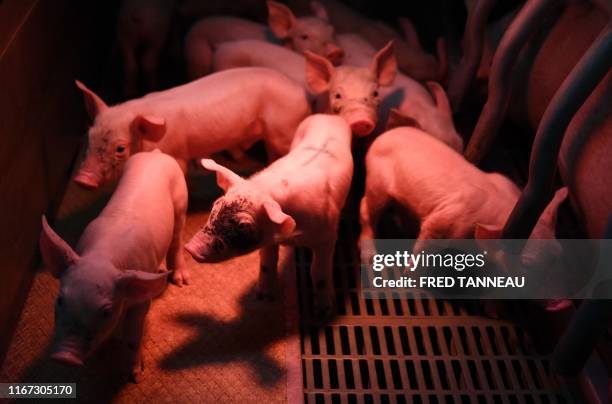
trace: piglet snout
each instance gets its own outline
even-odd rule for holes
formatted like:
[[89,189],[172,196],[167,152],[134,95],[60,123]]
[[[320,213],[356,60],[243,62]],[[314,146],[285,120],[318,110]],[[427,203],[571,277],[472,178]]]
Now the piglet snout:
[[56,352],[51,355],[51,359],[64,364],[72,366],[80,367],[84,366],[84,362],[79,356],[74,353],[70,351],[65,350],[61,350]]
[[366,136],[370,134],[374,129],[374,123],[370,120],[361,118],[363,119],[358,119],[350,123],[350,127],[353,133],[357,136]]
[[199,263],[204,263],[205,259],[203,255],[199,252],[201,249],[201,244],[197,241],[195,237],[194,238],[184,245],[185,250],[193,257],[193,259]]
[[98,188],[100,183],[100,177],[88,171],[80,170],[76,176],[74,177],[74,181],[78,184],[86,188]]

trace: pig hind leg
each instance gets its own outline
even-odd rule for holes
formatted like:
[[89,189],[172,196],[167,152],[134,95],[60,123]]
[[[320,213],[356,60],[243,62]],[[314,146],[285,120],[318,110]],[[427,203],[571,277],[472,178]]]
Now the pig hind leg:
[[469,227],[462,226],[461,214],[454,212],[448,212],[444,211],[432,215],[426,218],[421,222],[420,229],[416,242],[412,250],[416,255],[422,251],[431,251],[431,244],[427,241],[437,239],[454,239],[471,238]]
[[361,231],[358,244],[360,251],[362,261],[366,262],[370,262],[371,257],[375,254],[374,245],[371,241],[376,237],[375,232],[382,214],[391,201],[386,191],[379,189],[372,182],[366,180],[366,192],[361,201],[359,214]]
[[275,244],[273,245],[262,247],[260,251],[260,270],[256,293],[256,298],[259,300],[274,301],[274,295],[277,279],[277,271],[279,252],[279,246]]
[[[333,311],[334,303],[333,265],[333,259],[336,240],[336,236],[327,242],[312,248],[312,261],[310,270],[312,283],[314,292],[313,295],[313,312],[315,316],[321,319],[329,317]],[[335,236],[337,228],[333,228],[333,233]]]

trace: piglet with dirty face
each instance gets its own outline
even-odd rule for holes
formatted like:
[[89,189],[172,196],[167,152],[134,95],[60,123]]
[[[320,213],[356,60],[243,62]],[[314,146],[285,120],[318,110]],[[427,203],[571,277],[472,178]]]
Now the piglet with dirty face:
[[343,119],[337,116],[317,114],[305,119],[297,129],[290,153],[248,179],[244,179],[211,160],[202,160],[202,164],[206,169],[216,172],[218,185],[225,191],[225,195],[216,201],[206,224],[184,247],[199,262],[219,262],[260,248],[260,275],[258,285],[258,297],[263,298],[272,297],[277,268],[279,243],[311,248],[313,255],[311,269],[312,282],[315,287],[314,310],[320,317],[329,314],[333,303],[332,263],[340,212],[344,205],[352,179],[353,163],[351,152],[351,131]]
[[[166,287],[168,275],[178,284],[188,283],[189,278],[184,265],[181,236],[187,205],[187,188],[182,172],[174,159],[160,152],[138,153],[127,162],[124,173],[113,196],[99,216],[88,225],[74,250],[52,230],[43,216],[43,230],[40,237],[40,246],[45,265],[54,276],[60,279],[60,289],[55,308],[55,327],[53,359],[71,365],[82,366],[87,356],[115,330],[122,329],[127,351],[126,376],[137,383],[142,375],[141,344],[146,315],[152,298],[160,294]],[[158,269],[164,257],[171,272],[160,273]]]

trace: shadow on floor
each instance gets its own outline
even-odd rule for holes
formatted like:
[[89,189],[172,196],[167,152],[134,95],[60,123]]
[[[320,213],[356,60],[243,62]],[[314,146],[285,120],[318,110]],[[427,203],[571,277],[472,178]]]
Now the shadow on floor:
[[[173,370],[199,367],[207,364],[237,362],[246,362],[252,370],[253,375],[259,384],[270,385],[277,383],[283,373],[283,364],[266,353],[268,347],[277,340],[287,338],[283,316],[273,316],[277,310],[270,311],[270,303],[256,300],[255,295],[255,284],[239,299],[240,316],[227,322],[219,319],[196,311],[179,313],[171,320],[194,329],[197,334],[185,344],[174,349],[161,360],[160,367],[164,370]],[[264,323],[259,325],[259,329],[264,328],[269,331],[265,333],[255,332],[252,327],[254,317]]]

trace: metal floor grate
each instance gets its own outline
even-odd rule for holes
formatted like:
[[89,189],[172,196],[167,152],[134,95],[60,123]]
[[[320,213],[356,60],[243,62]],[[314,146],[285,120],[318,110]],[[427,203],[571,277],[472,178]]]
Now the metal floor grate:
[[340,236],[335,257],[334,278],[337,296],[337,317],[327,324],[319,325],[310,310],[310,297],[312,289],[308,273],[310,253],[300,248],[296,253],[300,309],[302,362],[304,397],[305,403],[428,403],[432,404],[495,403],[572,403],[578,401],[568,388],[550,375],[548,356],[539,351],[529,335],[520,327],[508,321],[486,318],[478,302],[436,301],[422,292],[410,299],[381,294],[382,300],[366,300],[361,297],[356,283],[359,277],[359,258],[356,249],[356,224],[344,221],[340,225]]

